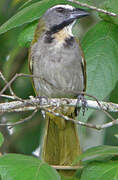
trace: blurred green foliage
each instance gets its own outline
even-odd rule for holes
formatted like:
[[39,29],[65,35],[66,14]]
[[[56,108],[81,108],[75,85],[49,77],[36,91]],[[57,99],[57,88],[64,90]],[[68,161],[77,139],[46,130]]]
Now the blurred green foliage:
[[[22,27],[17,29],[9,31],[2,35],[0,35],[0,44],[1,42],[0,51],[0,70],[3,74],[7,81],[8,81],[17,73],[23,73],[30,74],[28,66],[28,49],[19,47],[17,40],[17,38],[22,30],[24,28]],[[16,152],[28,154],[32,154],[32,153],[39,145],[42,132],[42,129],[43,123],[41,123],[42,118],[38,119],[41,113],[39,112],[33,119],[33,121],[17,126],[13,128],[13,132],[10,136],[9,131],[7,128],[1,128],[0,126],[0,131],[2,132],[5,137],[5,140],[3,145],[1,149],[2,152]],[[4,1],[0,1],[0,24],[1,24],[11,17],[12,15],[16,13],[21,6],[27,0],[17,1],[12,1],[6,0]],[[22,98],[27,98],[31,95],[35,95],[32,87],[32,83],[30,78],[26,78],[22,77],[23,78],[19,78],[13,83],[12,87],[16,95]],[[24,112],[26,113],[8,113],[2,114],[4,115],[0,117],[0,121],[3,122],[3,118],[6,121],[12,122],[12,123],[24,118],[31,114],[31,113],[32,112],[28,113]],[[2,79],[0,79],[0,89],[5,85]],[[0,102],[6,102],[6,99],[0,98]],[[7,89],[6,93],[9,94],[9,92]]]
[[[110,101],[118,103],[118,95],[117,91],[118,87],[117,78],[118,66],[117,51],[118,47],[117,24],[117,19],[109,17],[103,14],[92,13],[89,19],[85,21],[84,20],[80,21],[80,24],[75,27],[74,33],[79,36],[82,41],[82,45],[84,49],[87,62],[88,86],[88,91],[94,93],[91,95],[95,95],[102,100],[106,98]],[[8,81],[17,73],[24,73],[29,74],[28,61],[28,49],[34,33],[36,24],[32,16],[30,16],[31,20],[32,21],[28,21],[26,15],[26,23],[34,21],[25,26],[23,20],[21,17],[21,22],[22,26],[19,26],[19,22],[17,22],[18,28],[14,29],[11,28],[11,24],[9,22],[9,28],[13,30],[11,30],[1,35],[0,36],[0,70]],[[4,143],[0,150],[2,152],[12,152],[26,154],[30,155],[38,148],[41,143],[41,138],[44,124],[42,116],[40,110],[30,121],[10,129],[6,127],[0,127],[0,130],[4,136]],[[22,0],[0,0],[0,25],[9,20],[12,16],[17,14],[20,11],[25,12],[24,8],[28,7],[30,11],[30,6],[36,8],[37,12],[33,9],[35,13],[37,19],[41,16],[46,9],[53,4],[58,3],[59,0],[54,1],[52,0],[48,1],[44,0],[28,0],[30,1]],[[32,83],[30,78],[20,77],[11,85],[16,95],[22,98],[27,98],[32,95],[35,95],[32,87]],[[80,1],[103,8],[111,11],[118,12],[118,6],[116,6],[118,0],[98,0],[95,1],[91,0],[82,0]],[[118,145],[118,127],[114,125],[114,127],[106,129],[103,139],[103,144],[112,145]],[[7,113],[1,114],[0,121],[3,122],[16,122],[32,114],[29,112],[23,112],[21,113]],[[100,168],[98,163],[88,166],[82,176],[82,180],[88,178],[89,168]],[[38,9],[35,3],[42,3],[44,6],[39,8],[43,10],[38,13]],[[5,84],[2,79],[0,79],[0,90]],[[0,98],[0,102],[4,102],[8,101],[8,99]],[[84,119],[84,120],[88,118],[93,111],[89,112]],[[118,118],[118,113],[112,114],[114,118]],[[110,164],[109,169],[113,164],[115,168],[115,162]],[[108,164],[102,164],[104,168]],[[9,94],[8,89],[5,93]],[[85,34],[85,33],[89,28],[90,30]],[[109,121],[109,119],[107,118],[104,120]],[[98,146],[95,151],[99,150]],[[88,156],[87,151],[85,155]],[[103,21],[103,20],[107,20],[108,22]],[[25,15],[22,13],[22,17]],[[90,174],[90,177],[94,174]],[[101,17],[99,19],[98,15]],[[102,22],[100,19],[102,18]],[[85,36],[83,40],[84,34]],[[18,46],[21,45],[22,47]],[[38,153],[39,156],[39,150]]]

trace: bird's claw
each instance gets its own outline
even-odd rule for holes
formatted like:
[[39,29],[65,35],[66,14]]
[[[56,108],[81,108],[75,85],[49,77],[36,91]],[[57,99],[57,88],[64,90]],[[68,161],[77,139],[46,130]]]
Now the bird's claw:
[[82,105],[81,108],[82,106],[82,112],[84,117],[85,112],[86,108],[88,110],[87,102],[83,94],[79,94],[77,98],[76,108],[77,106],[78,108],[78,105],[81,101]]
[[46,96],[37,96],[37,98],[39,98],[40,105],[43,105],[48,103],[48,97]]

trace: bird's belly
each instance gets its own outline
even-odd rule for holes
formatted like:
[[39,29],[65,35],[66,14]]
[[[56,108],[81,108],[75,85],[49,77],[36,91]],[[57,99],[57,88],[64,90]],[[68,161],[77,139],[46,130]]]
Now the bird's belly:
[[71,48],[59,47],[58,47],[54,44],[47,45],[39,43],[37,43],[33,46],[34,50],[31,51],[35,51],[33,58],[34,58],[33,65],[33,72],[34,76],[38,76],[40,78],[34,78],[34,83],[36,90],[37,93],[38,91],[38,95],[50,97],[75,97],[75,95],[74,91],[83,91],[84,87],[84,79],[82,63],[82,59],[80,49],[75,40],[74,43],[72,47]]
[[77,65],[76,62],[74,66],[74,64],[58,62],[48,61],[44,63],[43,64],[40,60],[40,63],[38,63],[38,72],[36,72],[35,70],[34,75],[41,77],[39,78],[35,78],[34,80],[35,86],[37,90],[39,93],[38,95],[50,97],[71,97],[75,97],[75,95],[74,91],[83,91],[83,71],[82,73],[80,66],[80,65],[79,61]]

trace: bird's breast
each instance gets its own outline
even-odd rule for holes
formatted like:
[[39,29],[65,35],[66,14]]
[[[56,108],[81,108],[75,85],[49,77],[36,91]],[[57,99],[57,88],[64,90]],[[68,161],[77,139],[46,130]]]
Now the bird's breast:
[[[83,74],[81,64],[82,59],[80,50],[78,45],[72,36],[72,44],[71,41],[70,43],[71,39],[69,41],[67,37],[66,37],[66,41],[62,38],[66,36],[62,32],[57,34],[55,38],[57,39],[51,43],[44,43],[46,42],[40,40],[38,43],[34,44],[34,47],[32,47],[32,51],[36,52],[31,54],[33,55],[33,73],[34,75],[40,77],[38,78],[34,78],[34,83],[36,88],[39,93],[39,95],[45,95],[49,97],[68,97],[69,91],[82,91],[84,87],[83,78]],[[73,96],[72,94],[71,97]]]

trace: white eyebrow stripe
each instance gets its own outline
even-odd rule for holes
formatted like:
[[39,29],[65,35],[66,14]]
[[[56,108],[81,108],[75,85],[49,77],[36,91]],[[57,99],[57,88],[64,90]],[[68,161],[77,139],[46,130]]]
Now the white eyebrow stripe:
[[70,5],[60,5],[62,4],[54,6],[53,7],[48,10],[50,10],[60,7],[71,10],[75,9],[74,8],[74,7]]

